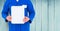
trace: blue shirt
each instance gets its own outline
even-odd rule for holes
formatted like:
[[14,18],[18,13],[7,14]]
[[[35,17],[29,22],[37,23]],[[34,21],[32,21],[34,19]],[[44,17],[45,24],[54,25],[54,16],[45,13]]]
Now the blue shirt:
[[[30,0],[19,0],[18,2],[15,0],[6,0],[6,1],[3,8],[2,12],[2,16],[5,20],[8,15],[8,13],[9,11],[11,15],[11,6],[16,6],[27,5],[27,8],[25,10],[25,16],[28,16],[30,19],[32,21],[34,17],[35,13],[33,6]],[[29,11],[29,16],[27,15],[28,13]]]
[[[25,16],[26,16],[30,18],[30,20],[24,24],[11,24],[11,22],[8,23],[9,24],[9,31],[15,31],[18,30],[19,31],[20,29],[23,29],[25,27],[26,29],[23,30],[22,31],[26,30],[25,31],[28,31],[29,30],[29,25],[32,21],[35,15],[35,12],[33,7],[33,5],[30,0],[19,0],[18,2],[16,0],[6,0],[5,4],[4,4],[3,10],[2,10],[2,16],[5,19],[5,21],[7,21],[6,18],[8,16],[9,13],[11,15],[11,6],[21,6],[21,5],[27,5],[27,8],[25,8]],[[29,16],[28,16],[28,13],[29,13]],[[16,26],[14,27],[14,26]],[[15,29],[17,29],[15,30]],[[20,28],[19,27],[20,27]],[[19,28],[19,29],[18,29]]]

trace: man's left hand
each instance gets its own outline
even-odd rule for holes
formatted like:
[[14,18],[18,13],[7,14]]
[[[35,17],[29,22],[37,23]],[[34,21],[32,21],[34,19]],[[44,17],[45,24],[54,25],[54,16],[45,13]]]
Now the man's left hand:
[[24,22],[28,22],[30,19],[27,17],[26,16],[23,20]]

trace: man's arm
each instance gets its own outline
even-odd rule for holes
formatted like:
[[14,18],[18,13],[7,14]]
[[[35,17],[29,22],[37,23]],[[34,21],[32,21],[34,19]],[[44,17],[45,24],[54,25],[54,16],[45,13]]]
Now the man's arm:
[[6,20],[4,21],[8,22],[6,19],[7,15],[8,17],[9,5],[9,1],[7,0],[4,5],[3,8],[2,13],[2,17]]
[[29,22],[31,23],[35,15],[35,11],[34,10],[33,5],[30,0],[28,0],[28,6],[27,6],[29,14],[29,20],[30,18]]

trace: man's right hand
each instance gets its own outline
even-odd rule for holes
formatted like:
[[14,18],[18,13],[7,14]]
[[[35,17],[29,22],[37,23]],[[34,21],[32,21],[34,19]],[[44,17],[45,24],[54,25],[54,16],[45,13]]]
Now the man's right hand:
[[6,19],[9,21],[11,21],[11,16],[7,16]]

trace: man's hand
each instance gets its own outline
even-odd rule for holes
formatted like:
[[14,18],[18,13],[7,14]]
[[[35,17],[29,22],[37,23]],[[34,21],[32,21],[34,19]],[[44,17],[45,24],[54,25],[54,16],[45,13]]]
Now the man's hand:
[[27,17],[26,16],[23,20],[24,22],[28,22],[30,19]]
[[7,16],[6,19],[9,21],[11,21],[11,16]]
[[[28,22],[30,19],[27,17],[26,16],[23,20],[24,22]],[[7,16],[6,19],[9,21],[11,21],[12,17],[11,19],[11,16]]]

